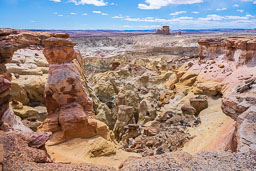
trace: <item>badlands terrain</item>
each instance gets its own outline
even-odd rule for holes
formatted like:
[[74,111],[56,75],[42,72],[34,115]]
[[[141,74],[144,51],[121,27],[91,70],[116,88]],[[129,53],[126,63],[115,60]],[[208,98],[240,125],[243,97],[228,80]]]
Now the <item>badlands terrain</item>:
[[78,36],[76,34],[40,32],[6,29],[0,29],[0,160],[0,170],[8,171],[23,170],[38,170],[42,171],[69,170],[150,170],[154,171],[173,170],[228,171],[241,170],[251,171],[256,170],[256,33],[244,32],[220,32],[164,35],[151,33],[126,34],[126,33],[86,35]]

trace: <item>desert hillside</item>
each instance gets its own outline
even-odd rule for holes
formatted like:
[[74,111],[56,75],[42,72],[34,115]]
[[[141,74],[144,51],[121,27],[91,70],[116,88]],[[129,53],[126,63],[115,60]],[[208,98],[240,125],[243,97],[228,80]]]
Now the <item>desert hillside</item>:
[[79,31],[79,36],[74,33],[41,32],[10,29],[0,29],[0,165],[0,170],[8,171],[23,170],[66,170],[150,170],[154,171],[175,170],[256,170],[256,33],[244,31],[239,32],[181,33],[164,34],[163,30],[153,33],[137,33],[129,34],[117,33],[82,35]]

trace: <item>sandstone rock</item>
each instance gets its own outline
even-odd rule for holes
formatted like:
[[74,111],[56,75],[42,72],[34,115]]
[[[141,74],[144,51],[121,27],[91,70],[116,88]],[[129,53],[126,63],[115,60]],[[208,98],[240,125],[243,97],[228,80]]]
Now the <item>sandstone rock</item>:
[[135,124],[129,124],[124,128],[126,129],[125,133],[122,137],[122,144],[126,146],[130,146],[134,145],[135,141],[133,140],[141,134],[141,130],[139,125]]
[[218,64],[219,69],[220,68],[224,68],[226,66],[222,64]]
[[65,33],[56,33],[52,35],[57,38],[65,38],[65,39],[69,38],[69,34]]
[[150,101],[146,100],[142,100],[140,103],[139,110],[138,124],[144,124],[155,119],[156,115],[156,111],[153,104],[153,107],[152,104]]
[[84,138],[88,138],[94,136],[98,134],[104,136],[106,136],[108,129],[106,125],[101,125],[99,121],[91,119],[88,119],[88,117],[85,113],[81,105],[73,103],[73,105],[71,102],[71,104],[64,106],[60,109],[59,122],[61,126],[62,132],[63,130],[63,135],[65,139],[71,138],[75,138],[79,137]]
[[41,107],[39,106],[34,108],[27,106],[23,106],[22,103],[13,101],[10,104],[10,105],[14,112],[17,116],[21,117],[22,121],[23,124],[27,127],[33,130],[33,131],[37,131],[37,129],[42,123],[45,119],[47,114],[46,108],[45,107]]
[[222,108],[223,112],[235,120],[236,120],[238,116],[247,110],[250,106],[250,105],[242,102],[246,99],[242,98],[238,97],[240,96],[234,96],[230,95],[222,98]]
[[196,109],[194,107],[186,105],[185,105],[181,107],[182,113],[185,115],[195,115],[196,113]]
[[18,101],[12,100],[10,103],[11,107],[14,109],[22,109],[23,108],[23,104],[22,103]]
[[13,110],[15,114],[16,115],[22,118],[23,119],[29,117],[34,116],[39,114],[37,110],[31,107],[27,106],[24,106],[20,109],[16,109],[18,108],[14,109],[13,107]]
[[113,119],[113,115],[111,110],[110,110],[106,104],[102,103],[100,103],[95,112],[97,113],[96,118],[101,121],[107,124],[108,127],[112,130],[113,130],[115,124],[115,120]]
[[50,38],[43,41],[43,45],[45,46],[44,53],[45,56],[49,64],[60,64],[70,62],[74,59],[76,58],[76,53],[74,49],[73,48],[75,45],[76,44],[71,41],[60,38]]
[[0,119],[1,119],[5,112],[9,107],[9,103],[10,97],[9,93],[10,91],[9,89],[11,85],[10,81],[5,78],[6,77],[0,76],[0,103],[1,107],[0,112]]
[[214,82],[209,82],[211,81],[203,83],[198,83],[197,86],[197,88],[201,90],[202,91],[204,95],[212,96],[216,96],[216,95],[221,93],[222,91],[222,85],[220,83]]
[[118,62],[112,62],[110,68],[112,70],[116,70],[120,65],[120,63]]
[[59,122],[59,113],[55,113],[53,114],[49,114],[46,119],[42,124],[42,125],[39,126],[39,131],[46,132],[56,132],[61,131],[61,128]]
[[[43,41],[45,47],[44,54],[50,65],[49,68],[49,73],[47,83],[45,89],[45,102],[49,115],[45,122],[40,126],[39,130],[44,131],[51,131],[55,133],[52,139],[53,144],[56,143],[60,143],[68,139],[77,138],[89,138],[99,134],[106,139],[109,131],[107,125],[95,119],[95,115],[93,107],[93,101],[88,95],[88,91],[84,88],[85,84],[80,79],[84,76],[81,70],[79,73],[79,58],[75,63],[71,63],[73,59],[80,57],[73,48],[75,44],[71,41],[60,38],[50,38]],[[81,79],[86,82],[86,78]]]
[[88,155],[93,158],[96,157],[104,156],[108,156],[111,155],[116,154],[116,149],[114,144],[108,141],[101,137],[97,137],[99,138],[96,138],[94,143],[89,147],[88,151]]
[[27,105],[29,104],[29,99],[25,90],[22,86],[17,83],[13,82],[12,81],[11,88],[11,94],[10,92],[12,99],[14,99],[21,102],[22,104]]
[[203,95],[198,95],[200,96],[197,96],[193,98],[190,99],[190,105],[196,109],[196,113],[197,115],[203,110],[207,108],[208,106],[207,96]]
[[158,29],[156,33],[157,34],[166,34],[166,35],[170,34],[170,31],[169,26],[163,26],[162,29]]
[[134,111],[133,107],[129,106],[121,105],[117,108],[119,108],[117,115],[117,120],[114,127],[114,132],[116,136],[117,140],[121,140],[122,136],[124,133],[124,128],[126,125],[135,123],[133,112]]
[[47,84],[45,88],[45,101],[48,112],[51,113],[55,111],[63,105],[74,102],[77,102],[82,105],[88,114],[89,115],[94,115],[93,107],[92,105],[92,101],[85,93],[83,87],[80,80],[80,76],[77,70],[74,65],[70,64],[64,64],[62,65],[58,65],[50,66],[50,69]]

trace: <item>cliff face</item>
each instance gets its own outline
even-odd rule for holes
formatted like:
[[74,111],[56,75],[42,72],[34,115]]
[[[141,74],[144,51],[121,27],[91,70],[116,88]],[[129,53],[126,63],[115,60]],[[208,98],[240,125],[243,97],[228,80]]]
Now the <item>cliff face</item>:
[[255,66],[256,62],[256,57],[255,59],[256,53],[256,39],[254,38],[237,38],[233,37],[235,38],[221,39],[214,38],[210,39],[203,39],[199,40],[200,50],[199,56],[211,57],[215,57],[220,56],[224,59],[235,62],[237,66],[246,65],[251,66]]
[[255,121],[255,107],[256,101],[255,97],[256,87],[256,38],[228,38],[226,39],[203,39],[199,41],[200,49],[199,55],[201,59],[198,64],[193,65],[189,70],[189,72],[196,73],[198,74],[196,85],[199,89],[209,88],[218,92],[223,95],[222,102],[222,111],[236,121],[236,129],[234,139],[233,141],[237,143],[237,151],[243,151],[241,152],[255,150],[256,137],[255,131],[251,131],[256,128]]

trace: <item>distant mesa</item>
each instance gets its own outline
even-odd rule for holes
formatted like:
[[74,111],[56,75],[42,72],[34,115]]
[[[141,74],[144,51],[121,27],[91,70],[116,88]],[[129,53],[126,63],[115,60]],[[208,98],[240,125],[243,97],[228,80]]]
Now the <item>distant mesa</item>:
[[170,34],[170,30],[169,26],[162,26],[162,28],[161,29],[157,29],[156,34],[162,34],[169,35]]

